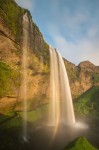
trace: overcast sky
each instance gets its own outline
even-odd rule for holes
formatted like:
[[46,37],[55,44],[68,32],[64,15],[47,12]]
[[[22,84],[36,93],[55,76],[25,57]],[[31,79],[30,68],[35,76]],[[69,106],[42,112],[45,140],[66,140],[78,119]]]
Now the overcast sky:
[[21,6],[29,9],[32,15],[33,20],[37,25],[40,29],[44,37],[44,38],[48,44],[53,46],[54,47],[59,51],[60,51],[61,55],[73,63],[77,65],[82,61],[88,60],[97,65],[99,65],[99,0],[14,0]]

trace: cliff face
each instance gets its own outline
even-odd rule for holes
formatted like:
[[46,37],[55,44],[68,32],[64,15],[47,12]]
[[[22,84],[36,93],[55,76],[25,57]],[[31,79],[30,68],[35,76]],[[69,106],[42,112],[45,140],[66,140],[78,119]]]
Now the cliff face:
[[[17,5],[14,1],[15,0],[8,0],[10,1],[5,0],[1,0],[0,3],[0,28],[1,42],[2,44],[0,49],[3,50],[6,46],[5,43],[2,42],[6,41],[2,39],[6,38],[7,40],[6,44],[7,42],[8,44],[10,46],[6,48],[10,49],[8,50],[16,48],[19,55],[22,55],[19,53],[22,53],[22,49],[23,33],[23,24],[22,22],[23,16],[25,13],[26,12],[28,13],[29,21],[29,50],[31,50],[39,59],[43,58],[45,64],[48,64],[49,60],[49,55],[48,46],[46,42],[45,42],[41,33],[36,25],[32,20],[31,16],[28,10],[23,9]],[[3,55],[0,56],[3,57]],[[11,44],[11,49],[10,47]],[[6,50],[5,51],[6,53]]]
[[29,20],[29,26],[28,53],[28,57],[27,55],[28,63],[27,71],[28,75],[28,107],[29,109],[37,107],[39,105],[45,104],[48,100],[47,100],[49,80],[49,52],[47,43],[45,42],[41,33],[36,25],[32,20],[31,16],[28,10],[23,9],[17,5],[14,1],[15,0],[1,0],[0,3],[0,113],[6,112],[14,110],[22,110],[22,101],[20,101],[19,97],[20,93],[21,75],[21,66],[23,41],[23,23],[22,21],[24,13],[27,12]]
[[[23,15],[27,12],[29,20],[29,26],[28,55],[27,60],[28,58],[28,66],[27,70],[28,76],[28,109],[32,109],[48,102],[49,94],[49,47],[47,43],[45,42],[41,33],[36,25],[32,20],[32,18],[28,10],[22,8],[17,5],[14,1],[15,0],[0,0],[0,113],[6,112],[14,110],[22,110],[22,101],[20,101],[19,97],[20,93],[21,73],[21,67],[23,39],[23,22],[22,24]],[[76,66],[70,62],[64,59],[68,74],[73,98],[76,97],[81,94],[87,90],[95,84],[99,85],[99,67],[97,67],[89,62],[83,62]]]
[[76,66],[68,61],[64,59],[64,60],[67,70],[69,77],[71,89],[72,94],[74,98],[77,97],[92,87],[92,86],[99,85],[99,66],[95,66],[95,65],[88,61],[81,62],[78,66]]

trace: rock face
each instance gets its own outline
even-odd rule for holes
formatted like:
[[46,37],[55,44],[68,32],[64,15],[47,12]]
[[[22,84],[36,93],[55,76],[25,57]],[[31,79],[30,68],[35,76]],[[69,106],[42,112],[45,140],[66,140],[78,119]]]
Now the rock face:
[[[29,20],[29,29],[28,54],[27,58],[29,63],[28,64],[27,70],[28,78],[27,77],[28,85],[28,109],[32,109],[38,106],[44,104],[48,102],[48,96],[49,74],[49,52],[47,43],[45,42],[41,33],[36,25],[32,20],[31,16],[28,10],[23,9],[20,7],[12,0],[6,1],[8,0],[1,0],[0,3],[0,92],[0,102],[1,100],[0,107],[0,113],[7,112],[13,110],[18,110],[18,111],[23,109],[22,107],[23,105],[21,100],[20,102],[20,95],[21,71],[22,50],[23,34],[23,24],[22,19],[24,14],[27,12]],[[2,102],[7,103],[3,105],[4,104]]]
[[[10,111],[12,110],[19,111],[23,109],[22,106],[22,101],[20,101],[19,97],[20,93],[21,73],[22,48],[23,32],[23,25],[22,21],[23,15],[27,12],[29,20],[29,39],[28,44],[29,42],[28,51],[28,67],[27,71],[28,77],[28,109],[32,109],[41,105],[44,104],[48,103],[49,95],[49,60],[50,62],[49,55],[49,48],[48,44],[44,41],[43,37],[39,29],[33,21],[31,15],[29,11],[20,7],[16,4],[14,0],[1,0],[0,3],[0,92],[0,102],[1,102],[7,103],[3,105],[0,103],[0,112],[2,113],[9,110],[9,109],[6,108],[10,108]],[[97,67],[88,61],[80,63],[78,66],[76,66],[70,62],[64,59],[64,60],[67,70],[70,82],[71,89],[73,97],[74,98],[81,94],[87,90],[95,84],[99,85],[99,67]]]
[[95,85],[99,85],[99,66],[95,66],[95,65],[88,61],[81,62],[78,66],[76,66],[73,64],[64,59],[64,60],[67,70],[70,82],[71,90],[72,94],[74,98],[80,95],[86,91],[90,88]]

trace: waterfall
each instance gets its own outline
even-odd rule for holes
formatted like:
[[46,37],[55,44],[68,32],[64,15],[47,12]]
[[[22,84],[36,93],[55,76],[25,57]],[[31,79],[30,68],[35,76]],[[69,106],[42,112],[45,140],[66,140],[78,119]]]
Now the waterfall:
[[73,106],[71,93],[70,88],[69,82],[68,78],[67,73],[64,62],[63,61],[62,57],[58,51],[59,64],[60,80],[60,87],[61,97],[60,101],[61,103],[61,117],[62,121],[66,123],[67,124],[71,125],[75,123],[75,119]]
[[26,12],[23,17],[23,46],[22,61],[22,70],[21,68],[22,73],[22,77],[21,90],[21,98],[23,101],[24,110],[23,119],[23,135],[24,141],[27,141],[27,73],[28,59],[27,61],[28,53],[28,36],[29,22],[28,17]]
[[71,125],[75,123],[75,117],[73,107],[72,98],[70,89],[69,82],[66,70],[63,59],[62,58],[59,52],[57,52],[51,47],[49,48],[50,52],[50,86],[50,94],[51,92],[50,101],[50,114],[53,114],[51,115],[50,116],[50,121],[53,125],[53,121],[56,126],[58,121],[59,124],[61,122],[66,124],[67,125]]
[[51,46],[50,49],[50,60],[51,58],[50,63],[51,68],[49,69],[51,69],[50,80],[50,91],[51,89],[50,94],[51,101],[50,105],[51,103],[50,108],[50,120],[51,118],[50,123],[51,125],[55,125],[58,124],[60,111],[59,110],[59,74],[58,65],[57,54],[52,48]]

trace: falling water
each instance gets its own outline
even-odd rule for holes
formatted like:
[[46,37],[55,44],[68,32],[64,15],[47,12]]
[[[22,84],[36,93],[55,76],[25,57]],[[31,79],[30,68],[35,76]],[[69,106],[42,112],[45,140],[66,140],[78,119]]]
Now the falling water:
[[60,112],[59,107],[59,73],[58,66],[57,53],[52,49],[54,48],[50,47],[50,60],[51,58],[50,64],[51,68],[50,81],[50,91],[51,89],[50,93],[50,97],[51,101],[50,105],[51,103],[50,108],[50,124],[53,125],[57,125],[59,120],[59,116]]
[[61,103],[61,118],[64,123],[71,125],[75,123],[75,119],[73,106],[71,93],[70,88],[69,82],[66,70],[65,65],[63,61],[62,57],[58,51],[59,64],[60,80],[60,87],[61,97],[60,101]]
[[51,95],[50,100],[51,98],[50,107],[50,121],[56,125],[60,122],[65,122],[63,123],[67,124],[71,125],[75,123],[75,119],[73,107],[71,93],[68,78],[65,66],[62,58],[59,52],[57,52],[51,47],[49,48],[50,52],[50,84],[50,90]]
[[23,100],[24,110],[24,114],[23,119],[24,117],[23,126],[23,135],[24,141],[27,141],[27,120],[26,122],[27,118],[27,67],[28,63],[27,58],[28,44],[28,34],[29,22],[28,17],[26,12],[23,17],[23,49],[22,64],[22,85],[21,96]]

